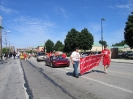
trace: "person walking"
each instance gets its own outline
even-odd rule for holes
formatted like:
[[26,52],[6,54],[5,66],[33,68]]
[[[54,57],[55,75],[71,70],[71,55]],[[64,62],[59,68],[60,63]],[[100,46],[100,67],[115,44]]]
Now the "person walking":
[[73,51],[70,57],[70,59],[73,65],[74,71],[73,72],[73,76],[77,78],[79,78],[78,68],[80,59],[80,53],[78,52],[79,48],[77,48],[76,46],[75,51]]
[[110,56],[110,50],[106,48],[108,47],[105,45],[103,51],[102,49],[103,59],[104,71],[107,75],[107,69],[110,65],[110,59],[111,61]]
[[13,54],[14,60],[16,56],[16,52],[14,50]]

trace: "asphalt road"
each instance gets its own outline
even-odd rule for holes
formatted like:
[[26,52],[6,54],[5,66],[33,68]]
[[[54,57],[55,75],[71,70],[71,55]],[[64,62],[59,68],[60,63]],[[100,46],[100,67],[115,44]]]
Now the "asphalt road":
[[133,99],[133,69],[133,64],[121,63],[112,62],[110,67],[108,69],[108,74],[103,73],[103,67],[101,64],[97,67],[93,68],[93,70],[89,71],[83,75],[78,78],[76,78],[72,76],[72,70],[73,72],[72,64],[70,67],[58,68],[52,68],[48,66],[45,66],[45,62],[37,62],[35,58],[31,58],[27,60],[28,61],[16,59],[12,59],[6,63],[2,64],[0,64],[0,99],[52,99]]

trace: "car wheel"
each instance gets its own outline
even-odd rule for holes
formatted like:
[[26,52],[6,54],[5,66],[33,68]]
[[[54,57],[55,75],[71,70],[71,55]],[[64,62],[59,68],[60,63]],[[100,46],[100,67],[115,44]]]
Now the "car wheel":
[[37,61],[38,62],[39,62],[38,58]]
[[47,63],[45,61],[45,66],[47,66]]
[[54,67],[52,63],[50,65],[52,69]]

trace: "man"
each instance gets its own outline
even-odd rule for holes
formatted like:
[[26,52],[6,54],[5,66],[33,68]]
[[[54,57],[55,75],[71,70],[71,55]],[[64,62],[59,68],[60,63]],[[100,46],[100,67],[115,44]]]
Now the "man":
[[105,45],[103,51],[102,49],[102,54],[104,54],[103,57],[103,63],[104,67],[104,71],[107,75],[107,69],[110,65],[110,50],[106,48],[108,47]]
[[76,46],[74,53],[73,51],[70,57],[70,59],[73,65],[74,70],[73,73],[74,77],[79,78],[78,68],[80,59],[80,55],[78,51],[79,50]]

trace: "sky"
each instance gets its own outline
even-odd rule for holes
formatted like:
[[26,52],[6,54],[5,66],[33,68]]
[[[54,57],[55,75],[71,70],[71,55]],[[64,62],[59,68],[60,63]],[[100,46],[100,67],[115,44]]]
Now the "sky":
[[4,28],[2,31],[2,36],[3,46],[6,46],[5,41],[6,43],[5,38],[7,39],[7,45],[14,46],[16,47],[14,48],[21,48],[36,47],[40,45],[41,44],[43,44],[49,39],[55,43],[60,40],[64,45],[64,41],[69,31],[73,28],[80,32],[85,28],[87,28],[89,32],[93,35],[94,39],[94,42],[99,42],[100,39],[101,41],[101,19],[105,17],[105,20],[102,20],[103,34],[103,40],[106,41],[109,46],[113,44],[121,42],[124,38],[124,32],[125,24],[127,21],[128,17],[133,11],[133,0],[0,0],[0,15],[2,18],[1,24]]

